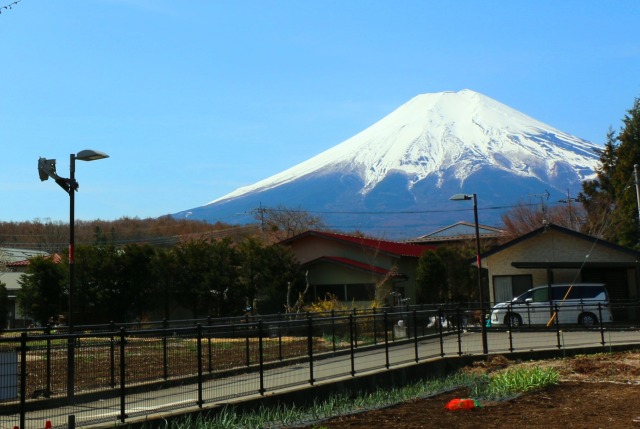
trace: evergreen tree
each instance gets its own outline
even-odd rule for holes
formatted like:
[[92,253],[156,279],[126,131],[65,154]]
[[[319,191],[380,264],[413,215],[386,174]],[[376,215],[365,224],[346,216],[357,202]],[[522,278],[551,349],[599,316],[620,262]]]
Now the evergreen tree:
[[304,290],[305,280],[300,266],[289,249],[278,245],[267,245],[258,239],[249,237],[239,243],[238,250],[240,257],[240,265],[238,269],[238,281],[236,287],[236,292],[244,297],[246,307],[251,307],[251,312],[263,314],[282,312],[286,310],[287,294],[290,286],[294,297]]
[[422,254],[419,260],[416,272],[417,298],[417,302],[422,303],[433,304],[446,302],[449,294],[446,262],[442,258],[439,252],[435,251],[427,251]]
[[112,245],[100,245],[98,246],[80,246],[76,248],[73,313],[73,321],[75,325],[94,323],[103,323],[111,321],[127,321],[126,315],[128,311],[130,303],[123,291],[124,283],[121,278],[121,269],[120,262],[121,254],[119,249]]
[[636,99],[632,108],[628,110],[623,121],[623,127],[616,137],[613,132],[609,131],[604,149],[597,152],[600,156],[600,166],[597,170],[597,179],[584,182],[581,197],[587,215],[587,228],[589,233],[624,246],[638,247],[640,236],[640,231],[638,227],[638,215],[636,194],[634,190],[634,165],[640,164],[640,99]]
[[157,302],[159,284],[153,264],[156,256],[156,248],[146,244],[129,244],[118,253],[117,290],[117,295],[125,305],[121,305],[122,312],[117,315],[120,317],[111,320],[127,321],[131,318],[138,320],[144,320],[152,311]]
[[47,323],[50,317],[54,317],[62,313],[65,299],[65,274],[61,264],[55,262],[50,258],[36,257],[31,259],[26,273],[20,278],[19,283],[21,288],[17,293],[18,304],[23,314],[29,316],[37,322],[43,325]]
[[452,302],[471,302],[479,300],[477,286],[477,270],[469,263],[475,252],[474,247],[456,246],[442,246],[433,251],[424,252],[419,260],[416,274],[417,294],[418,302],[430,304]]
[[207,286],[207,310],[208,314],[216,317],[233,316],[239,315],[244,301],[235,291],[238,275],[239,256],[237,251],[230,239],[214,240],[210,244],[209,262],[205,278]]
[[174,279],[173,290],[176,298],[176,302],[180,304],[191,312],[191,317],[196,318],[210,315],[209,306],[211,302],[212,290],[216,290],[217,286],[211,278],[210,269],[214,251],[211,244],[205,240],[195,240],[188,242],[182,243],[174,249],[176,261],[176,266],[179,274]]
[[583,181],[583,192],[578,196],[586,212],[586,223],[584,229],[587,234],[595,236],[602,236],[603,222],[611,212],[612,206],[615,199],[615,189],[612,183],[613,172],[615,169],[617,158],[617,144],[615,132],[611,129],[609,129],[604,149],[597,149],[595,153],[599,155],[599,160],[600,166],[596,168],[597,179]]

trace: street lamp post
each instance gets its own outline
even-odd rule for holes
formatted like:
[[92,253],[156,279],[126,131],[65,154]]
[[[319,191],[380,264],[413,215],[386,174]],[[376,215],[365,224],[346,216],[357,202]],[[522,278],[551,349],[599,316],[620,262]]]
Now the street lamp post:
[[[50,176],[69,195],[70,199],[69,222],[70,222],[69,233],[69,279],[68,302],[68,331],[70,335],[73,333],[74,323],[73,313],[74,305],[75,267],[75,194],[79,186],[75,178],[75,160],[90,161],[107,158],[107,154],[99,151],[89,150],[83,150],[75,154],[70,154],[70,175],[69,179],[58,176],[56,172],[56,159],[50,159],[40,158],[38,162],[38,170],[41,181],[47,180]],[[75,340],[70,336],[68,343],[68,367],[67,396],[70,401],[74,396],[74,390],[75,366],[74,362],[75,352]]]
[[473,200],[475,232],[477,267],[477,277],[478,289],[481,313],[481,332],[483,353],[488,355],[488,347],[486,325],[484,308],[484,304],[482,282],[482,273],[481,258],[480,241],[478,215],[477,202],[477,197],[475,193],[473,194],[455,194],[449,199],[454,201]]

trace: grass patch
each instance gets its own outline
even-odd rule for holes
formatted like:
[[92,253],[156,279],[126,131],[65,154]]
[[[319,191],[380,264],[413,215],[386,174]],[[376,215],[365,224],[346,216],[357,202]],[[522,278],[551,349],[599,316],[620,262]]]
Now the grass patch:
[[478,380],[470,386],[471,397],[481,399],[485,399],[502,400],[524,392],[543,388],[550,385],[557,384],[559,379],[559,375],[557,371],[553,369],[532,367],[534,368],[524,368],[508,369],[502,372],[496,373],[490,376],[484,375]]
[[[232,407],[226,408],[213,418],[197,417],[168,422],[161,426],[164,429],[258,429],[272,427],[284,427],[322,421],[331,417],[380,408],[415,399],[428,397],[449,390],[467,386],[473,399],[486,399],[497,400],[509,398],[516,394],[544,387],[558,382],[558,374],[554,369],[531,368],[506,370],[506,371],[489,375],[459,372],[445,378],[424,380],[401,388],[381,389],[375,392],[362,393],[354,396],[346,395],[336,395],[307,407],[286,406],[282,405],[275,407],[262,407],[250,412],[240,412]],[[313,427],[322,428],[319,424]]]

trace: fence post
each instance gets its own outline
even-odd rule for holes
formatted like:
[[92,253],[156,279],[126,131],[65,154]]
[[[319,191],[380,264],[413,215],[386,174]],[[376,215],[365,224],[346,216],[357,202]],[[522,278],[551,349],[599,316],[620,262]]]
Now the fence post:
[[110,386],[113,390],[116,385],[115,348],[115,325],[113,321],[111,321],[109,326],[111,334],[110,339],[109,349],[110,365]]
[[202,324],[198,322],[197,327],[197,385],[198,396],[197,403],[198,407],[202,408],[203,403],[204,403],[202,395],[203,391],[203,363],[202,340],[203,335],[202,330]]
[[121,327],[120,330],[120,414],[119,418],[122,424],[127,417],[126,412],[126,364],[125,360],[126,352],[125,354],[126,340],[126,332],[124,327]]
[[559,315],[558,313],[559,309],[558,305],[555,305],[555,323],[556,329],[557,343],[557,347],[559,350],[562,349],[561,332],[559,322]]
[[[396,330],[392,327],[395,326],[395,322],[392,322],[391,335],[391,341],[394,342],[395,342],[396,338],[395,339],[395,334]],[[391,314],[394,315],[393,306],[391,306]],[[395,315],[394,318],[395,320]]]
[[164,380],[168,380],[168,347],[167,343],[168,329],[168,322],[165,317],[163,320],[162,342],[163,348],[163,376]]
[[23,332],[21,335],[20,348],[20,429],[24,429],[26,420],[26,410],[27,372],[26,368],[27,356],[27,333]]
[[507,318],[508,322],[507,329],[508,327],[509,348],[510,352],[512,353],[514,352],[513,341],[512,319],[511,315],[513,310],[513,307],[511,303],[510,303],[508,307],[508,313],[509,317]]
[[414,339],[415,359],[415,363],[419,362],[418,340],[417,327],[417,313],[416,309],[413,309],[413,327]]
[[308,348],[309,366],[310,375],[309,382],[312,386],[315,381],[314,377],[313,346],[313,320],[309,313],[307,313],[308,334],[307,343]]
[[49,322],[46,327],[45,333],[47,337],[46,346],[46,389],[47,395],[51,395],[51,341],[50,337],[51,333],[51,325]]
[[282,313],[278,313],[277,336],[278,334],[278,346],[279,360],[281,361],[283,360],[282,347],[282,324],[284,320],[283,319]]
[[386,369],[390,369],[389,352],[389,348],[388,327],[388,315],[387,311],[384,311],[384,316],[383,320],[384,326],[384,332],[385,354],[385,365]]
[[264,360],[263,337],[263,321],[261,318],[258,322],[258,332],[259,370],[259,386],[260,384],[259,391],[260,395],[264,396],[265,391],[264,384]]
[[353,317],[354,315],[353,322],[353,331],[354,347],[357,348],[358,348],[358,339],[357,320],[356,316],[357,314],[357,310],[355,307],[353,310]]
[[349,317],[349,327],[350,349],[351,372],[351,376],[355,376],[355,365],[354,342],[354,318],[352,314],[350,314]]
[[67,401],[72,404],[74,402],[75,386],[75,355],[76,341],[73,333],[71,327],[68,331],[67,346]]
[[250,333],[249,321],[249,317],[247,314],[245,317],[245,322],[247,326],[246,329],[245,349],[246,359],[246,367],[250,367]]
[[213,321],[211,316],[208,316],[207,323],[207,334],[208,356],[208,371],[209,373],[213,372],[213,356],[212,345],[211,330],[211,326],[213,326]]
[[335,311],[333,308],[331,311],[331,322],[332,338],[332,342],[333,350],[334,354],[336,352],[336,348],[335,321]]
[[602,318],[602,304],[598,302],[598,317],[600,325],[601,343],[602,346],[606,346],[605,345],[604,326]]
[[515,349],[514,350],[513,341],[513,332],[510,326],[508,329],[509,348],[510,353],[513,353]]
[[443,329],[442,322],[443,314],[442,307],[439,307],[438,310],[437,319],[437,323],[439,335],[440,349],[440,354],[442,358],[445,355],[444,350]]
[[455,317],[457,329],[458,351],[458,355],[462,357],[462,339],[461,335],[462,331],[462,321],[463,319],[461,315],[460,309],[458,306],[455,311],[456,316]]
[[373,307],[372,312],[373,329],[374,345],[377,345],[377,325],[376,320],[377,322],[376,311],[376,307]]

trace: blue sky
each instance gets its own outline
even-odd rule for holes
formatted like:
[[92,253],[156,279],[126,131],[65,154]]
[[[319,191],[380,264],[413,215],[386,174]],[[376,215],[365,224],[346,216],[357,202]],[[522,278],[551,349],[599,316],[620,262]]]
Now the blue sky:
[[[1,64],[0,73],[0,195],[0,221],[68,220],[68,196],[52,181],[40,182],[37,171],[38,157],[57,158],[58,175],[69,177],[69,155],[87,148],[110,154],[110,159],[76,163],[76,177],[80,185],[76,200],[76,220],[115,219],[122,217],[154,217],[196,207],[297,164],[349,138],[418,94],[468,88],[482,93],[557,128],[596,143],[602,143],[610,126],[619,131],[622,119],[640,93],[640,39],[637,34],[640,4],[637,0],[601,1],[453,1],[299,0],[293,1],[21,0],[10,9],[0,9]],[[14,2],[0,0],[0,7]]]

